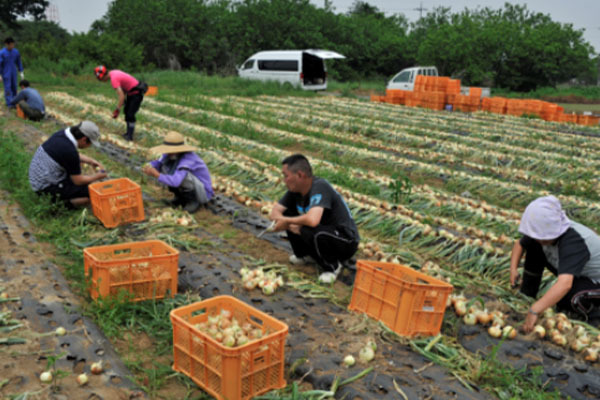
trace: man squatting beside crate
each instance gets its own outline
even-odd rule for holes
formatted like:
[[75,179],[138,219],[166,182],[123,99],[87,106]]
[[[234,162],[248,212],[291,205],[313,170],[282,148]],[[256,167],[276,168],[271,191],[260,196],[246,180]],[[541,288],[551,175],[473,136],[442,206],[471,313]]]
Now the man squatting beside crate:
[[165,138],[162,145],[151,148],[152,152],[162,154],[160,158],[151,162],[142,169],[144,173],[155,178],[161,183],[167,186],[169,190],[176,196],[170,203],[173,207],[181,206],[184,210],[192,213],[197,211],[200,206],[207,204],[214,194],[208,168],[204,162],[195,152],[197,148],[185,144],[183,135],[176,132],[169,132]]
[[[93,144],[97,145],[100,135],[98,127],[93,122],[84,121],[79,124],[57,132],[39,146],[31,161],[29,168],[29,181],[32,188],[38,195],[49,194],[55,201],[60,199],[70,208],[76,206],[83,206],[90,203],[88,185],[107,176],[102,165],[93,158],[80,154],[77,149],[84,149]],[[81,163],[89,164],[101,171],[91,175],[83,175],[81,169]]]
[[294,253],[290,258],[290,262],[297,265],[314,261],[324,270],[319,277],[319,281],[326,283],[334,282],[344,266],[356,252],[360,238],[357,228],[350,211],[340,194],[333,189],[329,182],[312,174],[312,169],[306,157],[301,154],[295,154],[283,160],[282,169],[284,180],[288,190],[271,211],[270,217],[275,223],[273,230],[278,231],[286,230],[291,245]]
[[14,106],[19,105],[27,119],[34,121],[41,121],[45,115],[45,106],[42,98],[38,91],[30,87],[30,82],[26,80],[22,80],[19,84],[21,91],[10,101],[9,105]]
[[148,89],[148,85],[144,82],[139,81],[131,75],[119,70],[114,70],[108,71],[104,64],[95,68],[95,74],[98,80],[102,81],[106,81],[110,80],[112,86],[118,94],[118,103],[112,115],[116,119],[119,115],[121,107],[124,107],[125,120],[127,124],[127,129],[126,133],[122,135],[127,141],[133,141],[136,119],[135,115],[139,109],[143,99],[144,95]]

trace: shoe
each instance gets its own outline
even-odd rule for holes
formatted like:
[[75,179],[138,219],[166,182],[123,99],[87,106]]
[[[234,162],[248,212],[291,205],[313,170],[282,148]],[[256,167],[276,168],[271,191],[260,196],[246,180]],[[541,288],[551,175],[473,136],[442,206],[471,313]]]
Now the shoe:
[[122,133],[122,137],[126,140],[129,141],[133,141],[133,135],[128,133],[124,133],[123,135]]
[[314,264],[315,260],[310,256],[297,257],[296,255],[292,254],[289,258],[289,262],[294,265],[301,265]]
[[329,284],[334,283],[342,270],[343,266],[342,262],[338,262],[338,267],[332,272],[324,272],[319,275],[318,280],[321,283]]

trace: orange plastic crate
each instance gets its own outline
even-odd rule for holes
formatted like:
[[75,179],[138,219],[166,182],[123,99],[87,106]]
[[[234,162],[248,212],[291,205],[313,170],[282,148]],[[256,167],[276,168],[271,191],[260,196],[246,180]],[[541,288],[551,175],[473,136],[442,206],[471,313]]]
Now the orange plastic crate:
[[[219,296],[172,310],[170,316],[173,327],[173,337],[174,359],[173,369],[188,376],[204,390],[218,399],[237,400],[245,400],[272,390],[285,387],[284,370],[284,347],[288,329],[287,325],[231,296]],[[241,325],[247,322],[262,330],[265,335],[261,339],[252,341],[245,345],[233,348],[226,347],[194,327],[197,323],[207,322],[208,316],[218,315],[223,309],[230,311]]]
[[349,309],[366,313],[371,317],[386,324],[389,328],[400,335],[411,337],[418,335],[435,335],[439,333],[445,312],[447,298],[453,290],[452,285],[400,264],[388,263],[363,260],[358,260],[357,265],[357,271],[350,305]]
[[22,119],[26,119],[26,117],[21,107],[17,104],[16,107],[16,113],[17,117]]
[[121,289],[133,294],[133,301],[138,301],[155,298],[164,298],[168,294],[172,297],[177,293],[178,261],[179,252],[164,242],[159,240],[142,241],[113,245],[90,247],[84,249],[84,267],[85,273],[91,283],[90,292],[92,298],[115,296]]
[[112,228],[125,223],[139,221],[143,221],[145,217],[144,212],[141,189],[139,185],[127,178],[118,178],[89,185],[89,191],[92,208],[94,214],[103,224],[106,228]]
[[154,96],[158,95],[158,87],[156,86],[149,86],[148,89],[145,94],[147,96]]

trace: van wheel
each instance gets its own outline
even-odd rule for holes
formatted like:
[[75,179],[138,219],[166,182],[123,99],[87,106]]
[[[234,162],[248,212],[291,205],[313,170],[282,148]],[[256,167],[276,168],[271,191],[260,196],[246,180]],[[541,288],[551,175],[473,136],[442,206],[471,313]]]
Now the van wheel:
[[283,89],[287,90],[291,90],[295,87],[289,82],[284,82],[282,86],[283,88]]

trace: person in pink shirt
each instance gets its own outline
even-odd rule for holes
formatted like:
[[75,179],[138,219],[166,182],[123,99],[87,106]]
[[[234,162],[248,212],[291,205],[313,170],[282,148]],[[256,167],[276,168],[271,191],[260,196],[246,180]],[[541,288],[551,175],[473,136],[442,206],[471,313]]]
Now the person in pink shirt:
[[102,81],[106,81],[110,80],[112,86],[118,94],[118,103],[113,112],[113,118],[117,118],[122,107],[124,107],[125,120],[127,124],[127,131],[123,136],[127,141],[132,141],[135,128],[136,119],[135,115],[138,111],[148,87],[146,83],[139,81],[131,75],[119,70],[108,70],[103,64],[95,68],[95,74],[98,80]]

